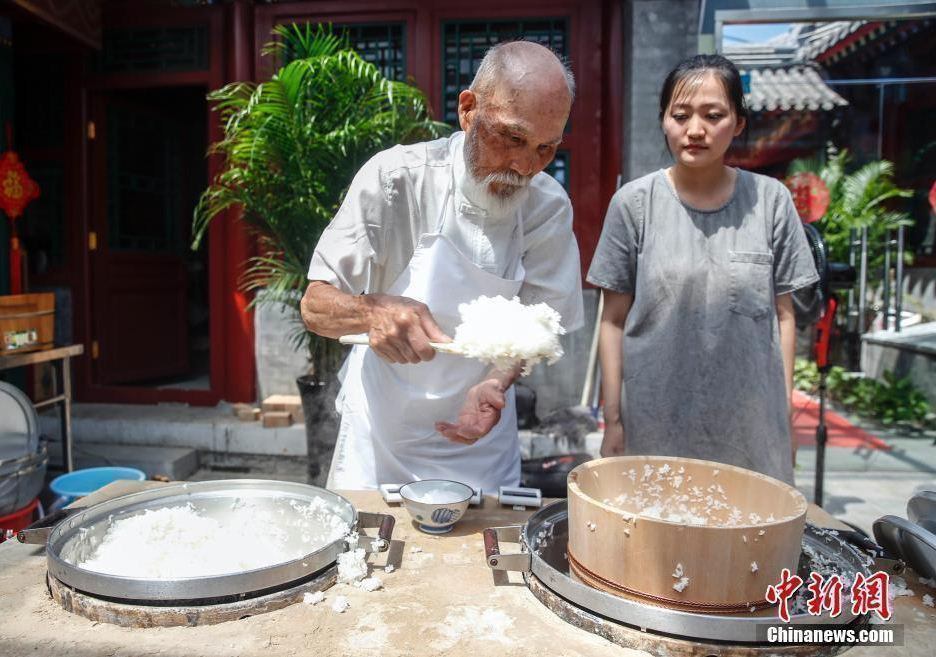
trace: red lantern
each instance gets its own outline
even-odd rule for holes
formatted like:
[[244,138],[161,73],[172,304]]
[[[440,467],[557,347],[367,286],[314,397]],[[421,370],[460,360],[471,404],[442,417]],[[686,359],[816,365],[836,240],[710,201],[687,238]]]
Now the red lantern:
[[794,204],[801,219],[811,223],[822,218],[829,206],[829,192],[828,188],[822,179],[814,173],[800,172],[791,176],[785,181],[793,196]]
[[936,212],[936,182],[935,180],[929,192],[928,199],[930,204],[933,211]]
[[11,223],[10,256],[10,287],[13,294],[22,292],[21,263],[22,256],[16,231],[15,221],[22,213],[26,206],[40,195],[39,187],[26,171],[15,152],[7,151],[0,159],[0,207],[10,219]]

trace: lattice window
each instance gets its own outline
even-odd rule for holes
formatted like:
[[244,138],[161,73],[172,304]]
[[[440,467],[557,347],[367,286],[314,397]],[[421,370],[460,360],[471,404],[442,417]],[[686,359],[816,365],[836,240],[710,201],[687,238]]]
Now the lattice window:
[[334,26],[336,31],[345,31],[348,35],[350,42],[363,59],[375,65],[385,77],[391,80],[404,81],[406,76],[405,23],[338,24]]
[[553,161],[546,167],[545,171],[556,179],[568,192],[570,188],[569,185],[569,151],[561,150],[557,152]]
[[[530,19],[470,22],[465,21],[444,22],[442,26],[443,38],[443,120],[454,126],[458,126],[457,113],[458,94],[469,86],[485,53],[490,47],[504,41],[522,39],[542,44],[565,58],[568,53],[568,24],[565,18]],[[569,151],[559,151],[546,171],[560,182],[565,189],[569,190]]]
[[469,86],[486,51],[492,46],[502,42],[521,38],[539,43],[550,48],[559,55],[566,56],[568,47],[568,21],[564,18],[533,18],[529,19],[488,21],[455,21],[442,23],[443,41],[443,120],[457,126],[457,110],[458,94]]
[[[405,22],[393,22],[391,23],[346,23],[331,24],[335,34],[345,34],[353,47],[363,59],[375,65],[386,78],[397,81],[405,81],[406,75]],[[284,63],[291,61],[296,57],[291,53],[286,53]]]
[[158,115],[139,112],[111,106],[108,110],[107,169],[107,217],[110,248],[115,251],[126,250],[157,252],[176,251],[179,246],[175,223],[182,173],[179,166],[179,143],[174,126],[169,119]]
[[113,29],[104,31],[102,51],[94,56],[92,68],[98,72],[142,72],[206,70],[209,65],[209,39],[207,26],[161,27],[130,29]]

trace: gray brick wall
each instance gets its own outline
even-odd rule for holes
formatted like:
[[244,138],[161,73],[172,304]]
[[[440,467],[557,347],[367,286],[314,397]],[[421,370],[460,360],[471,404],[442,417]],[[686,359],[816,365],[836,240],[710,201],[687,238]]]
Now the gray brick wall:
[[658,117],[659,93],[665,76],[681,60],[698,52],[698,25],[700,6],[700,0],[637,0],[625,4],[624,48],[625,58],[625,97],[623,122],[624,180],[631,180],[671,163],[660,129]]

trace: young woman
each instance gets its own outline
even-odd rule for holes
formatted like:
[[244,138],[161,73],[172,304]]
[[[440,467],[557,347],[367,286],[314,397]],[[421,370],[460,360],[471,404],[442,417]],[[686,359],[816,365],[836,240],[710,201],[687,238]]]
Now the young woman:
[[777,180],[724,165],[725,155],[734,138],[744,132],[747,115],[739,73],[730,61],[721,56],[701,55],[682,62],[665,79],[660,100],[660,120],[673,165],[628,183],[613,196],[587,280],[604,289],[599,346],[606,427],[601,455],[654,454],[709,459],[751,469],[793,483],[790,405],[795,339],[792,291],[816,283],[817,272],[789,191]]

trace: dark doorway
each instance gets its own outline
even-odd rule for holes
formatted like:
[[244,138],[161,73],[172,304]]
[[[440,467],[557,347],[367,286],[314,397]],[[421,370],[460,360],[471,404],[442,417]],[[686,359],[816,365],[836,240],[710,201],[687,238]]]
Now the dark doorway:
[[209,325],[207,245],[193,253],[190,248],[192,212],[207,182],[205,156],[207,146],[205,90],[202,86],[104,91],[92,96],[89,131],[91,186],[91,295],[93,384],[209,390]]

